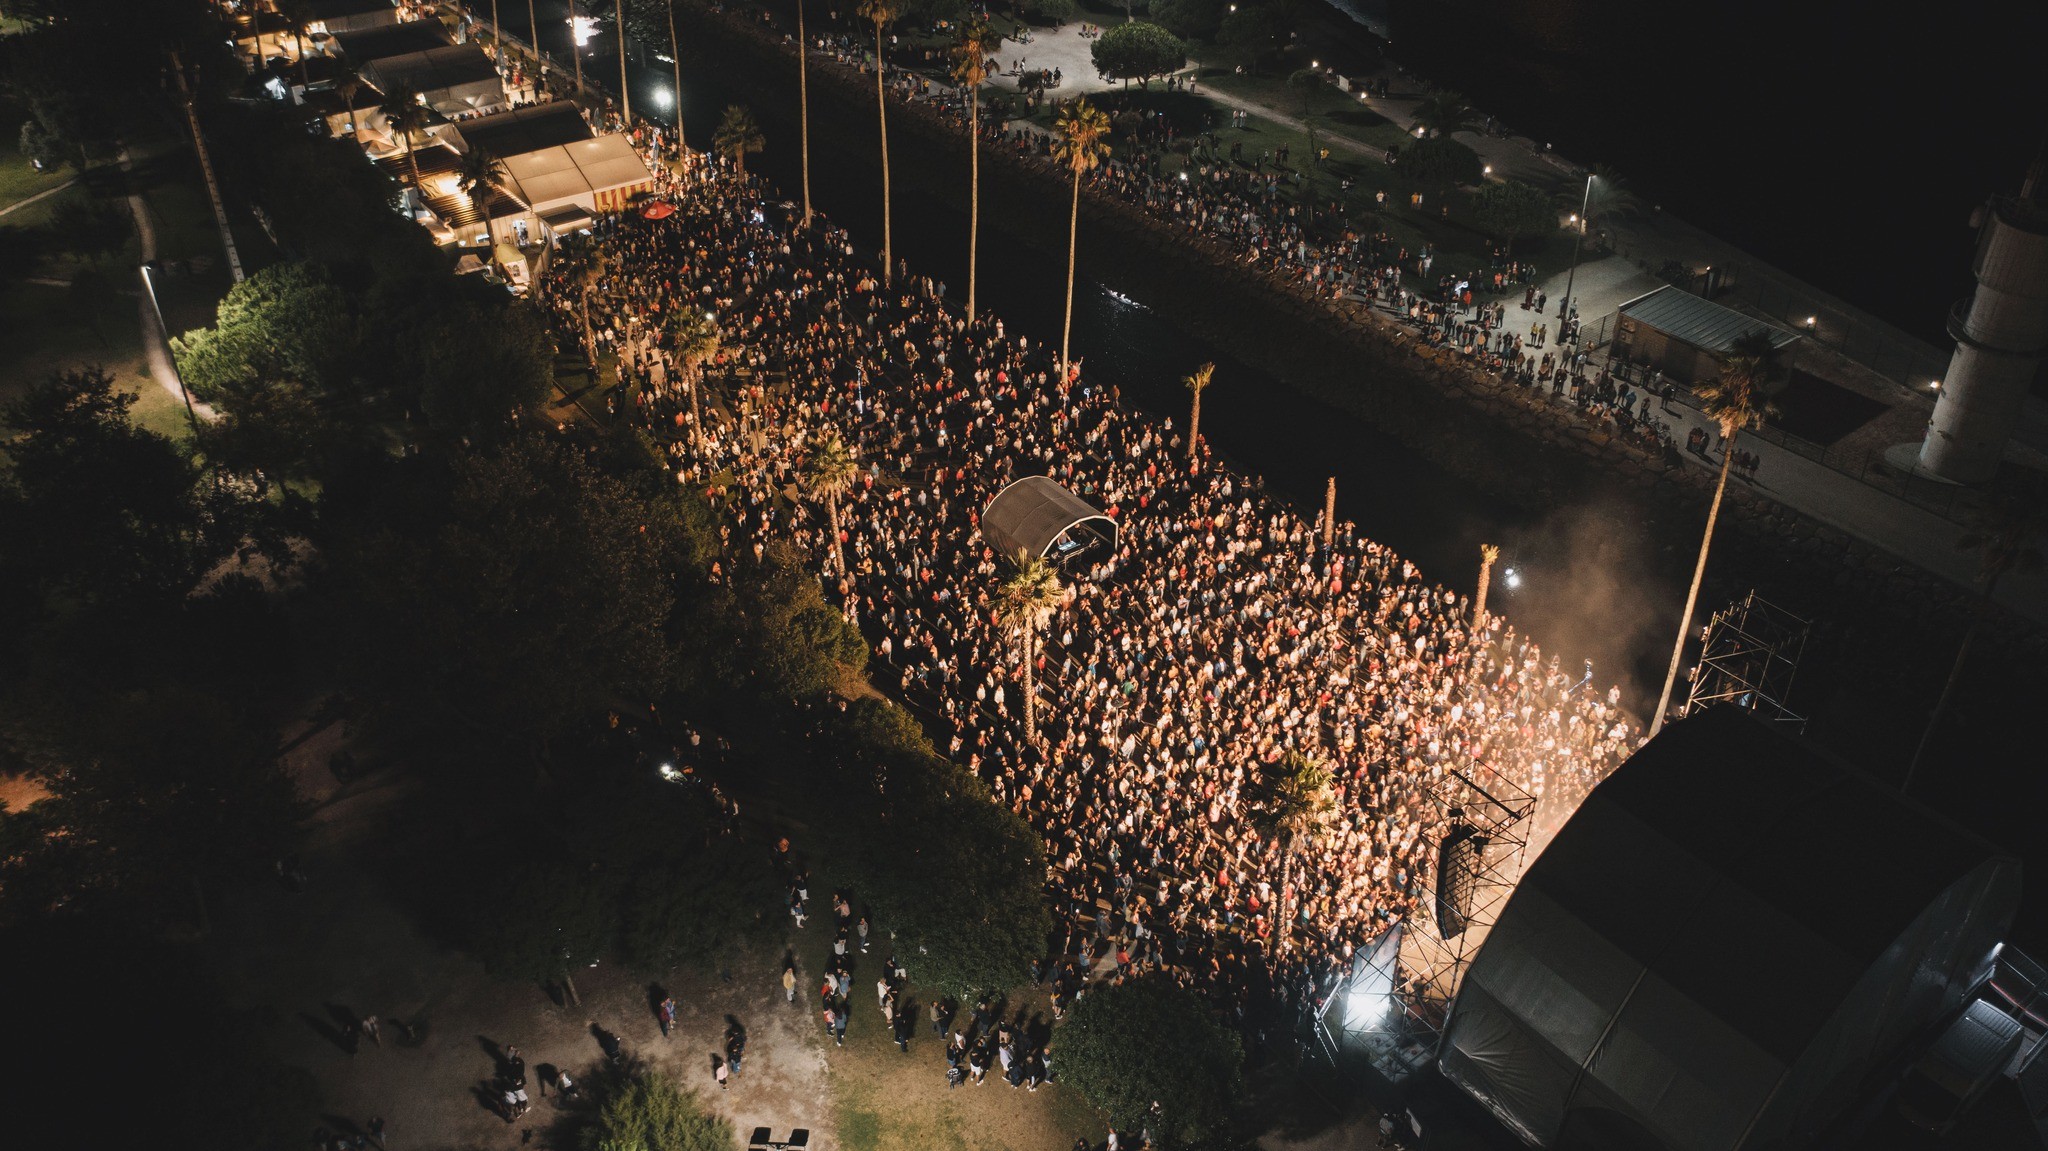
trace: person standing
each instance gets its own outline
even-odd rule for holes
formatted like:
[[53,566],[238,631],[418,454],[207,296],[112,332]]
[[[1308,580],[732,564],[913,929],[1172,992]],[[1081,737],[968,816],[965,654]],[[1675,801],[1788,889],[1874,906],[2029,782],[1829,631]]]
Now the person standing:
[[729,1066],[727,1061],[714,1054],[712,1058],[714,1076],[721,1091],[728,1090]]
[[782,974],[782,985],[785,991],[786,1002],[794,1003],[797,981],[794,966],[786,965]]
[[378,1017],[374,1014],[367,1016],[362,1020],[361,1027],[364,1034],[375,1044],[381,1047],[381,1035]]
[[657,1011],[662,1034],[665,1038],[669,1038],[676,1012],[676,1004],[673,997],[665,997],[659,1005]]

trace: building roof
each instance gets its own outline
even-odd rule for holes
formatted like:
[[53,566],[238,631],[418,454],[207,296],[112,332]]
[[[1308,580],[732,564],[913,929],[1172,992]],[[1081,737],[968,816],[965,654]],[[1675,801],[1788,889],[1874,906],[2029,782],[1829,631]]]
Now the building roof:
[[1683,290],[1675,285],[1669,285],[1624,303],[1618,309],[1621,315],[1656,329],[1675,339],[1713,353],[1727,353],[1741,337],[1757,332],[1768,334],[1774,347],[1782,348],[1801,338],[1798,333],[1749,316]]
[[983,536],[997,552],[1009,557],[1021,552],[1034,557],[1043,556],[1064,533],[1079,524],[1095,520],[1106,529],[1106,534],[1113,540],[1117,531],[1114,521],[1047,476],[1027,476],[1008,485],[991,500],[981,516],[980,529]]
[[573,102],[562,100],[548,103],[530,105],[459,123],[452,130],[464,149],[481,148],[500,159],[592,139],[594,135]]
[[498,82],[497,66],[476,44],[449,45],[372,60],[361,68],[362,77],[386,96],[399,87],[409,86],[428,94],[449,91],[467,85]]
[[1670,726],[1596,787],[1523,878],[1462,982],[1439,1057],[1443,1073],[1535,1146],[1569,1145],[1582,1124],[1627,1131],[1643,1146],[1703,1151],[1766,1146],[1832,1122],[1873,1069],[1962,1004],[2016,911],[2018,862],[1891,791],[1736,708],[1721,706]]
[[387,26],[336,33],[333,38],[343,54],[359,67],[371,61],[415,53],[448,46],[451,42],[446,30],[438,21],[411,21]]
[[304,0],[304,11],[308,23],[388,10],[396,7],[392,0]]
[[533,208],[543,209],[586,196],[597,198],[605,193],[650,182],[652,175],[624,135],[612,134],[502,157],[509,176],[504,185]]

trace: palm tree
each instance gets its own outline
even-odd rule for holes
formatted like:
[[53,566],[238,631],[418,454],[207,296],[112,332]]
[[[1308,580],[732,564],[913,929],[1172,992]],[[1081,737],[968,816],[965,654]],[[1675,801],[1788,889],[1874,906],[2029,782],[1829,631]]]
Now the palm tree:
[[1482,631],[1487,627],[1486,605],[1488,598],[1493,567],[1501,552],[1497,545],[1481,544],[1481,553],[1482,558],[1472,616],[1472,626],[1475,630]]
[[535,5],[535,0],[527,0],[529,11],[529,47],[532,53],[535,72],[532,82],[537,93],[545,77],[545,69],[540,55],[539,38],[540,27],[537,21]]
[[1593,167],[1590,181],[1583,191],[1578,180],[1571,180],[1557,192],[1556,200],[1561,209],[1579,212],[1583,220],[1582,227],[1589,227],[1595,221],[1612,217],[1628,218],[1641,214],[1642,205],[1638,196],[1630,190],[1625,179],[1613,168],[1603,163]]
[[738,105],[729,105],[724,111],[713,141],[713,152],[731,158],[743,179],[745,175],[745,154],[764,151],[765,138],[757,121],[748,108]]
[[1070,213],[1070,239],[1065,301],[1065,317],[1058,365],[1062,384],[1068,379],[1072,305],[1075,282],[1075,263],[1078,229],[1078,200],[1083,174],[1101,164],[1110,151],[1107,139],[1111,126],[1108,116],[1082,96],[1061,112],[1057,124],[1060,137],[1055,149],[1056,157],[1069,167],[1073,175],[1072,205]]
[[676,140],[679,151],[687,153],[688,149],[683,133],[683,108],[682,79],[679,48],[675,21],[674,0],[668,0],[665,6],[669,33],[671,41],[671,59],[673,63],[675,88],[674,95],[676,114]]
[[399,84],[386,96],[383,105],[383,113],[387,126],[393,131],[403,135],[407,161],[415,191],[419,192],[421,181],[413,146],[413,134],[428,123],[428,111],[423,102],[423,95],[411,85]]
[[1260,832],[1279,841],[1283,852],[1279,944],[1285,948],[1291,941],[1293,922],[1291,886],[1293,862],[1304,841],[1322,833],[1337,807],[1329,771],[1314,759],[1297,750],[1289,750],[1278,762],[1271,785],[1271,797],[1259,817]]
[[606,270],[606,256],[594,240],[585,239],[572,245],[564,245],[556,259],[564,265],[566,277],[575,283],[579,290],[579,304],[583,335],[582,346],[586,361],[595,363],[594,330],[590,319],[589,304],[590,295],[602,281]]
[[1662,728],[1692,626],[1693,616],[1734,455],[1736,439],[1741,431],[1760,427],[1775,411],[1763,392],[1776,364],[1777,350],[1766,332],[1753,332],[1738,338],[1722,364],[1718,378],[1694,386],[1704,413],[1718,424],[1723,441],[1723,458],[1696,565],[1656,713],[1651,726],[1652,737]]
[[1477,113],[1460,93],[1447,90],[1436,90],[1424,97],[1415,108],[1415,122],[1426,130],[1430,137],[1449,137],[1458,132],[1473,130],[1477,122]]
[[857,11],[874,23],[876,43],[875,64],[878,120],[880,127],[880,147],[883,188],[883,265],[885,286],[893,285],[893,253],[891,227],[890,177],[885,92],[885,70],[883,62],[883,30],[902,16],[904,9],[904,0],[860,0]]
[[998,587],[995,599],[995,618],[998,626],[1016,636],[1021,666],[1026,743],[1035,743],[1035,659],[1038,634],[1062,603],[1064,592],[1056,569],[1042,557],[1021,550],[1010,556],[1011,570]]
[[495,235],[491,210],[497,183],[508,178],[506,166],[496,156],[481,148],[472,148],[460,159],[456,172],[458,186],[476,204],[486,223],[487,236],[495,248]]
[[676,314],[671,325],[675,357],[689,387],[692,416],[692,444],[702,442],[701,396],[706,367],[717,355],[721,347],[720,333],[711,314],[685,310]]
[[836,431],[828,431],[811,453],[802,470],[802,483],[811,498],[825,502],[831,539],[831,555],[841,573],[846,574],[847,566],[841,541],[840,498],[851,490],[859,475],[859,467],[856,457]]
[[800,119],[800,166],[803,209],[802,225],[806,230],[810,227],[813,214],[810,191],[809,174],[808,92],[807,76],[808,47],[804,21],[804,0],[798,0],[796,5],[799,72]]
[[352,135],[360,147],[361,141],[361,129],[356,113],[356,101],[365,83],[355,68],[344,60],[337,59],[333,64],[332,71],[335,89],[343,96],[348,111]]
[[1198,448],[1201,413],[1202,395],[1212,381],[1215,363],[1209,362],[1203,364],[1183,379],[1183,383],[1191,393],[1191,411],[1189,423],[1188,458],[1191,462],[1195,460]]
[[616,33],[621,76],[620,81],[621,116],[629,131],[631,126],[630,105],[630,86],[627,70],[626,29],[623,10],[623,0],[616,0]]
[[278,0],[278,11],[291,23],[294,36],[298,68],[302,87],[310,88],[304,47],[303,28],[312,18],[312,12],[304,0]]
[[969,137],[970,141],[971,181],[967,318],[972,323],[977,313],[978,209],[979,205],[979,90],[989,75],[989,61],[1004,39],[984,20],[975,20],[965,26],[953,52],[952,78],[967,90],[970,103]]
[[1977,600],[1950,672],[1900,786],[1903,793],[1909,787],[1931,739],[1941,723],[1975,637],[1989,613],[1996,588],[2005,575],[2015,571],[2028,572],[2038,569],[2044,561],[2038,544],[2048,531],[2048,514],[2044,514],[2041,493],[2008,493],[1988,505],[1979,515],[1973,528],[1957,540],[1957,549],[1976,553],[1979,561]]

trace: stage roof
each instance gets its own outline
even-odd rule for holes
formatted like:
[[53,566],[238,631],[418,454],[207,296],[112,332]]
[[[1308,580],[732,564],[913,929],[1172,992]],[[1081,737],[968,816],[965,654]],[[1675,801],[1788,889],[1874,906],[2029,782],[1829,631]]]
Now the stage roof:
[[451,131],[462,141],[463,150],[480,147],[501,159],[590,139],[594,135],[573,102],[562,100],[522,107],[475,119],[459,121]]
[[1066,531],[1080,524],[1099,522],[1100,530],[1113,542],[1116,534],[1115,522],[1048,476],[1028,476],[1007,486],[992,499],[980,518],[981,535],[1001,554],[1010,557],[1021,551],[1031,556],[1043,556]]
[[2010,923],[2018,902],[2018,862],[1906,799],[1736,708],[1723,706],[1671,726],[1598,786],[1525,875],[1463,981],[1439,1059],[1444,1073],[1536,1146],[1612,1146],[1710,1150],[1796,1144],[1840,1115],[1865,1075],[1917,1032],[1958,1008]]

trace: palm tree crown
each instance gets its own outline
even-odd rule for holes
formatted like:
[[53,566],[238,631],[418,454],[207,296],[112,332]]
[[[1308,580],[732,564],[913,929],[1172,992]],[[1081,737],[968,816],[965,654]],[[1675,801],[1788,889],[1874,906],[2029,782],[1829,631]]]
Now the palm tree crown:
[[424,104],[422,94],[415,87],[401,84],[385,95],[382,107],[387,126],[403,140],[414,187],[419,188],[421,182],[413,146],[413,134],[426,126],[428,119],[428,110]]
[[745,156],[749,153],[759,153],[765,149],[766,139],[752,112],[742,105],[729,105],[724,111],[714,136],[713,147],[716,152],[731,159],[741,173],[745,173]]
[[459,160],[456,172],[458,186],[473,202],[486,223],[487,233],[495,242],[495,236],[492,230],[492,201],[496,185],[507,177],[507,170],[502,161],[485,149],[473,148]]
[[1197,456],[1202,396],[1212,381],[1215,368],[1214,362],[1206,362],[1182,380],[1191,394],[1191,411],[1189,427],[1188,457],[1191,461]]
[[1051,618],[1063,601],[1065,593],[1055,568],[1042,557],[1020,550],[1009,557],[1011,570],[998,587],[994,607],[997,624],[1017,637],[1021,667],[1026,742],[1036,742],[1035,709],[1036,705],[1035,652],[1038,632]]
[[860,473],[857,459],[836,431],[828,431],[816,444],[803,465],[801,476],[803,486],[812,498],[826,503],[831,540],[832,553],[843,573],[846,569],[845,557],[841,549],[839,499],[851,490]]
[[1414,119],[1433,137],[1446,137],[1475,128],[1477,113],[1460,93],[1447,90],[1432,91],[1417,104]]
[[989,62],[1004,40],[985,20],[976,19],[964,25],[952,50],[951,79],[970,90],[977,89],[990,75]]
[[1059,134],[1054,153],[1077,177],[1099,166],[1109,156],[1110,148],[1107,139],[1112,126],[1107,115],[1084,97],[1077,99],[1060,113],[1056,126]]
[[1777,411],[1765,396],[1764,389],[1776,367],[1779,351],[1766,332],[1757,331],[1739,337],[1722,363],[1720,373],[1714,378],[1695,385],[1702,412],[1717,423],[1724,439],[1732,439],[1738,432],[1758,428]]

